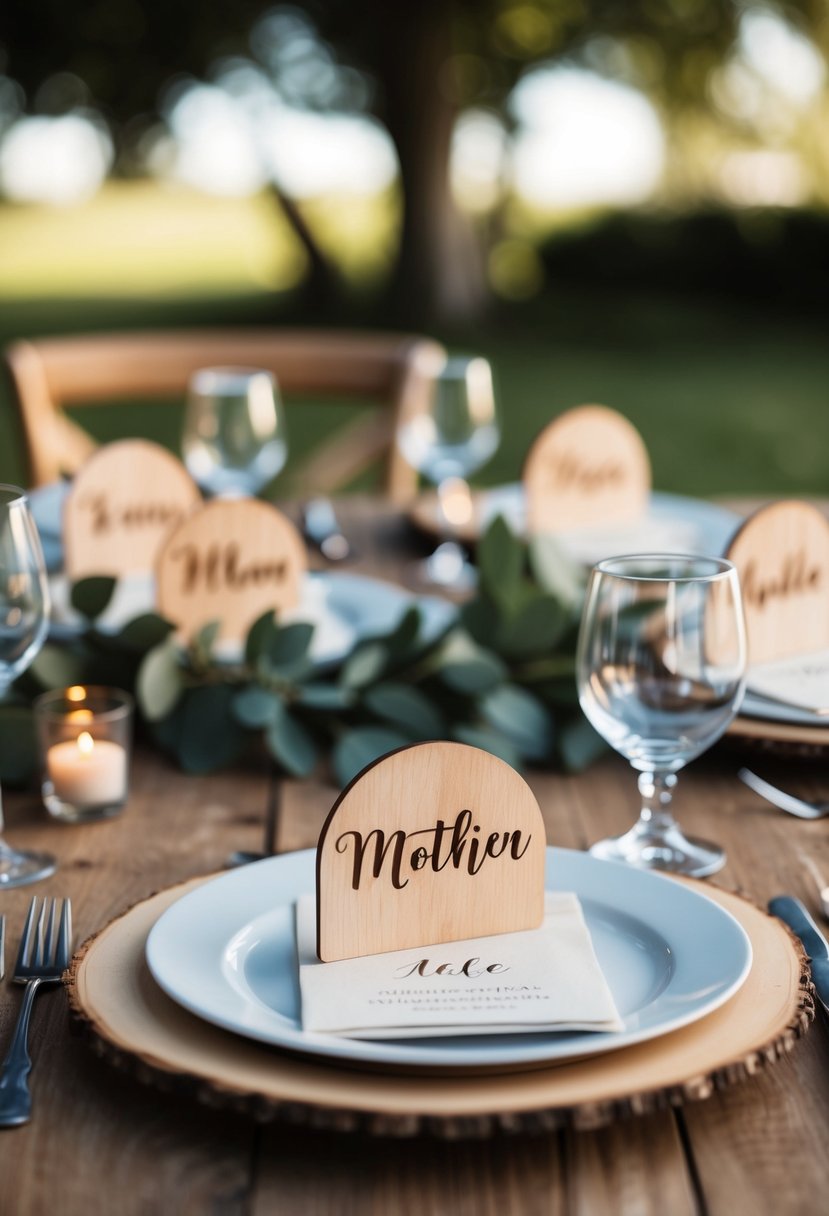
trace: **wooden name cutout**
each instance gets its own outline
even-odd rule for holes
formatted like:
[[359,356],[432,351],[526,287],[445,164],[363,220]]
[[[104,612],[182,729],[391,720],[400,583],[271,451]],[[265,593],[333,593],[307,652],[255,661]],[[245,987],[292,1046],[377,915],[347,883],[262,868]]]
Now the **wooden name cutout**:
[[199,490],[179,461],[163,447],[145,440],[132,439],[115,442],[101,447],[84,465],[75,478],[64,507],[63,532],[66,573],[72,581],[91,575],[120,575],[151,572],[159,550],[167,534],[201,502]]
[[774,503],[759,509],[740,527],[724,555],[734,563],[739,573],[746,621],[749,664],[754,664],[823,649],[829,646],[829,522],[818,509],[805,502],[790,500]]
[[523,778],[504,762],[477,748],[453,742],[430,742],[403,748],[370,765],[349,785],[336,802],[322,830],[317,854],[318,955],[326,961],[538,927],[544,916],[545,830],[537,801]]
[[533,442],[525,461],[523,476],[530,533],[557,532],[581,527],[622,524],[635,521],[647,511],[651,482],[650,464],[645,446],[634,426],[619,413],[602,405],[585,405],[568,410],[545,427]]
[[219,499],[202,506],[169,535],[159,555],[157,565],[157,607],[162,614],[177,624],[180,636],[188,638],[209,621],[221,621],[220,641],[242,642],[252,623],[266,611],[296,607],[307,565],[304,543],[293,524],[275,507],[255,499]]

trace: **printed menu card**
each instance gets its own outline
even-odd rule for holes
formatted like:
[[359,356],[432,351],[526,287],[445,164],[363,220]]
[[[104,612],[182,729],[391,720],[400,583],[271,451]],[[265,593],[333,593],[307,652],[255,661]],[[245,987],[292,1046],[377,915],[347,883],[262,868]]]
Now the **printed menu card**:
[[827,715],[829,721],[829,649],[821,651],[791,656],[786,658],[756,665],[749,671],[748,684],[750,690],[772,699]]
[[576,895],[546,892],[543,922],[539,928],[400,950],[325,963],[319,961],[316,950],[316,905],[312,894],[297,903],[297,937],[303,1030],[358,1039],[383,1039],[571,1030],[614,1031],[625,1029],[598,963]]

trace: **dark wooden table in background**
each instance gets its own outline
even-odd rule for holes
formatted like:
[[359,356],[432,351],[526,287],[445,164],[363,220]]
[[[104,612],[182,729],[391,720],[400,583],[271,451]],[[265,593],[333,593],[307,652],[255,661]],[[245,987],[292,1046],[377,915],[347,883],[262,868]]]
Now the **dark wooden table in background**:
[[[596,1130],[483,1141],[375,1140],[310,1131],[277,1123],[262,1125],[144,1086],[97,1059],[70,1023],[63,992],[47,992],[37,998],[32,1027],[34,1118],[25,1128],[0,1131],[0,1216],[186,1213],[309,1216],[370,1212],[380,1216],[493,1216],[625,1213],[638,1216],[738,1216],[814,1214],[826,1209],[829,1176],[829,1026],[821,1018],[779,1063],[705,1101]],[[0,908],[8,917],[7,963],[12,964],[25,911],[33,893],[72,896],[78,943],[143,896],[194,875],[218,871],[231,850],[261,848],[269,785],[265,770],[193,779],[181,774],[156,754],[136,753],[130,806],[120,819],[74,828],[49,822],[35,795],[7,795],[8,836],[14,845],[53,850],[61,860],[57,875],[35,887],[0,894]],[[763,903],[780,891],[799,895],[816,911],[814,886],[801,858],[807,854],[829,874],[829,822],[798,822],[767,806],[735,780],[739,755],[723,747],[681,776],[676,809],[685,828],[725,844],[730,862],[715,881]],[[637,812],[635,778],[619,757],[609,757],[581,777],[534,773],[530,779],[543,809],[550,843],[577,848],[630,825]],[[417,546],[403,519],[367,499],[353,499],[339,507],[341,521],[360,552],[356,570],[400,579]],[[309,781],[285,784],[278,842],[279,851],[312,845],[336,791]],[[776,775],[805,796],[829,797],[826,768],[789,761]],[[22,991],[7,980],[0,988],[0,1045],[8,1041]]]

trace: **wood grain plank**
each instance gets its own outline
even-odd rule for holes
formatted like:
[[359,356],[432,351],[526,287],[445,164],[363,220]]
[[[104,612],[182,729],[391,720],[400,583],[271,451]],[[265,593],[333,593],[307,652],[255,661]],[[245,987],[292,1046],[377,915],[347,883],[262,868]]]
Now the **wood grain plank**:
[[283,1132],[271,1127],[264,1129],[251,1216],[265,1216],[278,1211],[280,1216],[461,1216],[563,1216],[567,1212],[560,1136],[553,1134],[531,1138],[488,1141],[376,1141],[372,1143],[317,1133]]
[[568,1212],[575,1216],[635,1216],[692,1216],[699,1211],[692,1181],[675,1120],[670,1112],[633,1119],[591,1133],[567,1131],[564,1136],[568,1175]]
[[[709,1102],[686,1107],[683,1113],[698,1174],[712,1216],[772,1213],[814,1213],[816,1197],[825,1190],[827,1129],[829,1125],[829,1024],[820,1017],[789,1057],[743,1084],[713,1096]],[[801,858],[808,855],[829,871],[829,846],[825,823],[799,821],[772,808],[736,780],[732,758],[722,755],[716,768],[712,765],[694,779],[694,825],[725,845],[730,862],[721,878],[762,905],[779,892],[797,894],[818,915],[814,882]],[[829,796],[825,770],[797,765],[775,770],[766,764],[762,772],[786,788],[797,788],[818,798]]]
[[[823,1192],[826,1181],[826,1129],[829,1124],[829,1035],[823,1019],[796,1045],[791,1055],[765,1071],[700,1103],[688,1104],[682,1111],[693,1167],[699,1178],[707,1210],[714,1216],[813,1212],[815,1196]],[[738,781],[739,751],[720,749],[679,776],[675,809],[683,828],[724,845],[729,861],[714,880],[718,886],[742,892],[763,907],[774,894],[785,892],[801,896],[817,915],[814,883],[801,858],[808,854],[829,873],[829,845],[825,823],[799,821],[770,807]],[[626,829],[636,816],[635,775],[610,757],[590,773],[587,785],[598,788],[605,774],[618,770],[619,790],[613,799],[598,798],[583,804],[585,831],[590,840]],[[766,761],[762,773],[780,785],[817,798],[829,797],[825,768],[803,765],[770,767]]]
[[[34,1116],[30,1124],[0,1136],[0,1173],[3,1196],[15,1196],[14,1214],[54,1213],[58,1195],[62,1216],[118,1211],[126,1216],[160,1212],[242,1213],[246,1207],[254,1129],[244,1121],[233,1121],[187,1101],[146,1088],[99,1061],[69,1025],[64,994],[55,991],[37,997],[31,1034]],[[135,900],[188,876],[217,869],[231,848],[259,848],[267,786],[263,774],[237,773],[209,778],[186,777],[150,753],[137,753],[130,804],[121,818],[98,824],[70,826],[48,824],[45,812],[31,796],[8,796],[9,839],[21,847],[48,847],[58,854],[60,867],[55,876],[33,890],[38,894],[69,894],[73,900],[77,943]],[[2,893],[3,909],[7,913],[11,962],[32,888]],[[19,1004],[20,989],[6,984],[0,991],[0,1029],[5,1043]]]

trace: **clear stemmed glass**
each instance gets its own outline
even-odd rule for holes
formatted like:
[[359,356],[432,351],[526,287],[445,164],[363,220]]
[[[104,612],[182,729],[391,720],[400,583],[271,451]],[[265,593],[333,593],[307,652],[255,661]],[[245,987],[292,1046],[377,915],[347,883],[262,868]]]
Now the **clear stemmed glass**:
[[445,539],[423,565],[422,573],[428,582],[460,590],[474,582],[474,569],[467,560],[462,547],[453,536],[454,530],[472,519],[472,499],[466,479],[488,461],[497,448],[500,438],[491,368],[483,357],[456,356],[446,359],[430,379],[427,390],[410,408],[401,423],[397,438],[400,449],[408,462],[437,486],[442,529]]
[[182,449],[186,466],[194,479],[205,492],[212,495],[255,495],[284,468],[288,452],[285,420],[280,393],[275,377],[265,370],[230,367],[214,367],[197,370],[190,379],[182,436]]
[[613,558],[600,562],[591,572],[579,635],[577,669],[580,704],[596,730],[637,769],[642,806],[639,820],[625,835],[597,842],[590,851],[603,858],[700,877],[717,871],[726,857],[718,846],[684,836],[670,810],[677,772],[721,737],[737,711],[744,688],[746,657],[745,629],[738,573],[728,560],[659,554]]
[[[43,644],[47,630],[50,603],[47,578],[39,536],[24,492],[15,486],[0,485],[0,699],[4,696],[11,682],[27,668]],[[49,854],[15,851],[0,838],[0,889],[19,886],[47,876],[56,870],[56,861]],[[3,827],[2,804],[0,799],[0,833]]]

